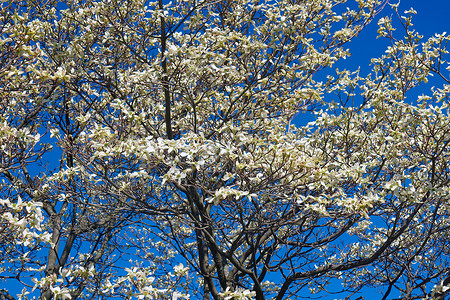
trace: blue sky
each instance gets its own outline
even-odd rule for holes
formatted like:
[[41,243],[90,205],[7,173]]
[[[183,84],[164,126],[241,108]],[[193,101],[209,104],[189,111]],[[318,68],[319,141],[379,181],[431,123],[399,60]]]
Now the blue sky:
[[[404,0],[400,2],[399,13],[403,13],[406,10],[412,7],[418,12],[413,18],[414,28],[426,38],[430,37],[436,33],[450,32],[450,0]],[[348,68],[353,69],[361,66],[363,72],[368,69],[371,58],[378,57],[382,55],[388,42],[387,39],[380,38],[376,40],[377,34],[377,21],[382,17],[387,16],[391,16],[394,21],[394,26],[399,25],[397,17],[392,9],[387,5],[383,11],[377,16],[374,21],[365,28],[365,30],[348,45],[353,56],[346,60],[346,64],[348,64]],[[396,31],[399,36],[403,36],[404,34],[400,29]],[[397,1],[390,1],[396,4]]]
[[[350,50],[351,56],[344,60],[340,60],[334,65],[332,70],[325,70],[319,77],[328,74],[332,75],[336,67],[340,70],[346,69],[350,71],[356,71],[359,67],[361,77],[366,75],[372,70],[371,59],[381,57],[391,42],[386,38],[377,38],[377,34],[378,27],[377,23],[380,18],[388,16],[393,20],[393,26],[397,29],[395,33],[396,38],[400,39],[406,35],[394,10],[393,10],[388,3],[385,7],[363,31],[349,43],[343,47]],[[446,32],[450,34],[450,0],[404,0],[400,2],[398,12],[402,15],[404,11],[413,8],[418,12],[413,17],[413,28],[423,36],[423,41],[436,34]],[[430,83],[422,86],[408,93],[408,101],[414,102],[416,96],[423,94],[428,94],[434,80],[430,80]],[[314,116],[311,112],[304,114],[299,114],[293,121],[296,126],[302,126],[314,120]],[[325,94],[326,101],[330,101],[335,100],[332,95],[326,96]],[[354,1],[348,0],[347,5],[354,5]],[[400,0],[391,0],[390,3],[398,3]]]

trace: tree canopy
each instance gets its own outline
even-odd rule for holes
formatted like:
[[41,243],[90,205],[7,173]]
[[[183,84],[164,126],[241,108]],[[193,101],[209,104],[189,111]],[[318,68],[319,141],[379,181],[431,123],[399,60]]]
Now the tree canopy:
[[[447,44],[450,37],[444,33],[425,38],[411,26],[415,11],[398,12],[398,5],[379,0],[177,0],[169,1],[104,0],[10,0],[1,2],[0,29],[0,282],[0,299],[215,299],[294,299],[317,297],[356,299],[369,289],[380,292],[379,299],[445,299],[450,279],[450,119],[448,113],[450,83]],[[350,56],[347,46],[382,9],[392,9],[393,16],[378,19],[378,37],[390,42],[388,49],[372,60],[370,74],[362,76],[354,65],[336,71],[335,64]],[[301,122],[302,111],[315,114],[307,125]]]

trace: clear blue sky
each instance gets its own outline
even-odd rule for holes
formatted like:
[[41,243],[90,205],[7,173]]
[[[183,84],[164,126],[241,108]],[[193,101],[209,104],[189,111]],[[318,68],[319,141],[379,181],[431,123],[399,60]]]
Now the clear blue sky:
[[[350,49],[351,57],[340,61],[332,67],[354,71],[360,68],[361,72],[361,76],[367,75],[371,70],[370,62],[372,58],[377,58],[383,55],[390,42],[387,38],[377,38],[378,20],[383,17],[388,16],[393,20],[393,25],[397,29],[395,34],[397,38],[405,37],[405,33],[394,10],[387,4],[384,10],[380,12],[370,24],[356,37],[344,47]],[[450,0],[404,0],[400,2],[398,12],[401,14],[412,7],[418,12],[413,18],[413,28],[423,36],[424,41],[435,34],[446,32],[450,35]],[[297,126],[302,126],[315,119],[312,113],[300,114],[292,121]],[[431,79],[430,82],[426,87],[420,87],[411,92],[407,100],[414,102],[416,96],[429,93],[429,89],[432,85]],[[354,1],[348,0],[347,5],[354,5]],[[334,70],[327,70],[326,73],[333,75]],[[390,3],[398,3],[400,0],[391,0]],[[335,99],[330,98],[325,100],[330,101]]]
[[[418,12],[413,18],[414,29],[427,38],[437,33],[441,33],[445,32],[450,33],[450,0],[400,0],[399,13],[403,13],[406,10],[412,7]],[[394,21],[394,26],[399,25],[397,17],[392,9],[387,5],[383,11],[378,15],[372,23],[368,25],[364,31],[348,45],[353,56],[345,61],[349,68],[361,66],[363,70],[368,70],[371,58],[378,57],[382,55],[388,42],[387,39],[380,38],[376,40],[377,34],[377,21],[382,17],[387,16],[391,16]],[[399,29],[396,33],[404,37],[404,33]],[[391,3],[397,3],[398,0],[395,0]]]

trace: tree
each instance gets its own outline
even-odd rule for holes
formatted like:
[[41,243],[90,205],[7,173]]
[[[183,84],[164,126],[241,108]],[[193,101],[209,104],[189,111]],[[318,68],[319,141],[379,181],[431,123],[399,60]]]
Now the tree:
[[[0,278],[24,288],[18,298],[29,299],[38,291],[40,299],[146,298],[151,299],[289,299],[306,295],[352,297],[372,286],[382,290],[383,299],[399,296],[408,299],[445,297],[449,275],[449,128],[448,105],[449,80],[445,70],[448,36],[444,34],[425,39],[412,29],[412,9],[400,18],[405,38],[396,38],[391,18],[379,19],[379,36],[392,42],[384,55],[373,61],[373,72],[363,79],[357,71],[331,71],[335,63],[351,54],[344,48],[387,3],[375,0],[346,4],[344,0],[272,1],[202,1],[144,2],[133,1],[41,1],[10,1],[2,3],[0,47],[1,159],[0,246],[5,254],[1,261]],[[418,85],[425,84],[433,74],[440,79],[440,88],[432,88],[430,96],[407,99]],[[299,112],[314,111],[317,118],[307,126],[295,126]],[[0,296],[14,300],[16,295],[5,289],[0,291]]]

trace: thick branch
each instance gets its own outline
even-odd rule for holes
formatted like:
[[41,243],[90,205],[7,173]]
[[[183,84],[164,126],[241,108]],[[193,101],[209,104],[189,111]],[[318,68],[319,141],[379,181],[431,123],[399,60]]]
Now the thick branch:
[[[169,81],[167,73],[167,60],[165,55],[166,49],[166,42],[167,40],[165,19],[163,15],[161,15],[161,39],[160,37],[161,43],[161,50],[162,60],[161,65],[163,70],[162,83],[164,93],[165,105],[165,113],[166,133],[168,139],[173,139],[173,135],[171,123],[171,103],[169,85]],[[162,0],[159,0],[159,7],[162,12],[163,9],[163,4]]]

